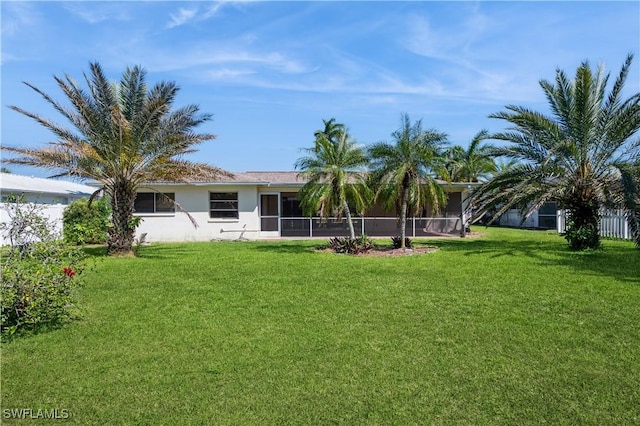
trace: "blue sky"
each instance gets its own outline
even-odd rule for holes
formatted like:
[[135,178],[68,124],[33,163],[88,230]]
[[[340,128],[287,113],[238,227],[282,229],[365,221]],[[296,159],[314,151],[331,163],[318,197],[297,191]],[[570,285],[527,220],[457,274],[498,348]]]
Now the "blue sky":
[[[216,134],[219,138],[201,145],[194,158],[232,171],[267,170],[292,170],[301,148],[312,146],[314,131],[323,127],[322,120],[333,117],[348,126],[351,135],[363,145],[390,140],[390,134],[399,127],[401,112],[423,121],[423,126],[447,133],[451,144],[467,145],[475,133],[484,128],[494,131],[504,129],[504,122],[486,117],[512,103],[547,112],[538,80],[554,78],[557,67],[572,75],[581,61],[588,60],[594,66],[603,63],[615,78],[628,52],[636,54],[626,89],[627,95],[640,91],[640,2],[551,2],[420,1],[400,2],[278,2],[255,1],[245,2],[56,2],[2,1],[1,128],[2,145],[41,147],[52,140],[52,135],[30,120],[6,108],[13,104],[63,123],[62,118],[21,81],[28,81],[59,99],[64,98],[51,77],[67,73],[79,81],[91,60],[100,62],[111,79],[117,80],[128,65],[142,65],[148,72],[148,81],[174,80],[182,87],[175,105],[197,104],[215,117],[199,130]],[[47,170],[9,166],[15,172],[47,177]]]

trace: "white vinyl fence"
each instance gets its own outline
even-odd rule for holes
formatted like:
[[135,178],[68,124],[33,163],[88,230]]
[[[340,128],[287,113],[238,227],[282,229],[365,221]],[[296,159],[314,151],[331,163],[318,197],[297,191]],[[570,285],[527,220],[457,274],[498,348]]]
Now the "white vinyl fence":
[[[622,210],[603,210],[601,213],[600,228],[599,230],[602,237],[625,239],[632,239],[630,228],[627,220]],[[564,233],[566,230],[566,217],[567,215],[565,210],[558,210],[557,215],[557,229],[559,233]]]

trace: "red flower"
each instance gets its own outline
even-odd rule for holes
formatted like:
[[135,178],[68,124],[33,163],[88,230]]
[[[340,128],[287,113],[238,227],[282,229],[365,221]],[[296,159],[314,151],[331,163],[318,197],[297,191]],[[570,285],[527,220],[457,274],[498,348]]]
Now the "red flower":
[[63,273],[69,277],[71,278],[75,275],[75,271],[71,268],[69,267],[64,267],[63,269]]

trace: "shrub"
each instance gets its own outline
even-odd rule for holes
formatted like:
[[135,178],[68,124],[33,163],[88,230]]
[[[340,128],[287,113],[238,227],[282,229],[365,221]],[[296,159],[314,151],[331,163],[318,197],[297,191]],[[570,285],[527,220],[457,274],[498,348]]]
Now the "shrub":
[[368,252],[374,247],[371,241],[365,234],[355,239],[348,237],[335,237],[329,240],[328,246],[336,253],[355,254],[355,255]]
[[11,247],[23,248],[34,242],[56,240],[59,236],[55,230],[56,227],[46,216],[43,212],[45,206],[27,202],[23,195],[17,196],[10,194],[2,207],[6,212],[8,219],[7,221],[0,223],[0,233],[7,238]]
[[[401,247],[401,237],[399,236],[395,236],[391,238],[393,248],[397,248],[396,249]],[[407,237],[405,237],[405,248],[409,248],[409,249],[413,247],[413,243],[411,239]]]
[[110,206],[105,198],[93,201],[90,206],[87,198],[78,200],[70,204],[65,210],[63,214],[63,233],[65,242],[73,244],[99,244],[106,243],[107,239],[107,232],[109,224]]
[[589,248],[596,248],[600,247],[600,241],[599,230],[597,226],[589,226],[578,228],[576,226],[571,220],[567,220],[567,229],[564,237],[569,244],[570,249],[580,251]]
[[[5,206],[10,219],[0,227],[4,234],[8,236],[11,243],[10,247],[5,248],[1,262],[0,293],[1,300],[0,329],[3,337],[10,335],[21,329],[32,330],[46,324],[55,324],[72,317],[77,306],[77,290],[80,284],[79,279],[83,269],[84,253],[78,248],[67,245],[60,241],[59,234],[53,231],[55,225],[41,214],[41,207],[33,204],[16,201]],[[21,229],[28,231],[29,239],[20,238],[15,234]]]

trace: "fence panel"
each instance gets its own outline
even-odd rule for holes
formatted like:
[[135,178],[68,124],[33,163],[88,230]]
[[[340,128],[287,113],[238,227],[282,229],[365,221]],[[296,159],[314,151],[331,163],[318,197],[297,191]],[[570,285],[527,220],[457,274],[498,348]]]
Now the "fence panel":
[[[629,224],[622,210],[603,210],[600,212],[601,220],[600,218],[599,231],[601,236],[609,238],[632,239]],[[565,210],[558,210],[557,215],[558,219],[557,224],[557,230],[560,234],[566,231],[567,214]]]

